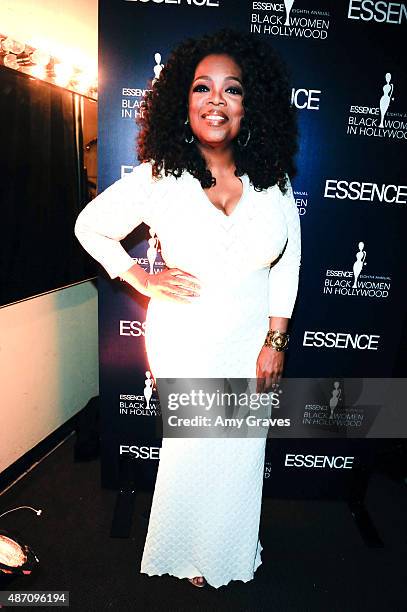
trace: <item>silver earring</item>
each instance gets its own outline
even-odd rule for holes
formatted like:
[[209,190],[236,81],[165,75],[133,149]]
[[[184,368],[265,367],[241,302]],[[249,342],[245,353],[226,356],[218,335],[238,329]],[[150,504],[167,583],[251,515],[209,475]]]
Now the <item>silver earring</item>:
[[251,133],[250,128],[247,128],[248,131],[247,136],[244,140],[243,143],[240,138],[240,133],[237,141],[239,146],[243,148],[246,147],[250,139],[251,135]]
[[[188,139],[186,135],[184,138],[184,141],[189,144],[193,143],[195,139],[193,134],[191,130],[191,135]],[[189,119],[187,116],[186,122],[185,120],[184,125],[189,125]]]

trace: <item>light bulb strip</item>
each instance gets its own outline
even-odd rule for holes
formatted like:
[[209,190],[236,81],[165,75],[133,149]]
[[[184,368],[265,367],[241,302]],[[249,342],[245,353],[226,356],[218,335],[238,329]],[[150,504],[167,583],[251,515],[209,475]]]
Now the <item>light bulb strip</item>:
[[35,48],[15,40],[8,36],[0,33],[0,62],[7,68],[16,70],[49,83],[59,86],[79,94],[84,95],[93,99],[97,99],[97,78],[93,78],[87,75],[86,71],[77,66],[62,62],[56,57],[40,49]]

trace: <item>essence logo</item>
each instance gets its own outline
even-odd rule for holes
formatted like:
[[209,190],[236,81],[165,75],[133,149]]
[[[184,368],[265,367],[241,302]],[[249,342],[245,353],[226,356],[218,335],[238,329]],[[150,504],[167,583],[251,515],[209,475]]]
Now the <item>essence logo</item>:
[[302,88],[296,89],[292,88],[291,97],[291,105],[292,105],[299,109],[314,110],[319,110],[321,90],[315,90]]
[[250,32],[257,34],[267,34],[275,36],[280,36],[297,38],[326,39],[328,35],[328,31],[330,23],[330,15],[329,11],[303,7],[303,3],[299,2],[299,7],[293,8],[294,0],[284,0],[284,2],[252,2],[252,12],[250,20]]
[[369,269],[367,255],[364,242],[360,241],[355,248],[354,253],[352,270],[331,269],[327,269],[325,275],[323,282],[322,291],[324,295],[333,295],[363,297],[378,298],[388,298],[391,287],[391,278],[385,274],[366,273],[362,274],[366,265]]
[[403,204],[407,204],[407,185],[382,184],[378,184],[370,182],[349,181],[338,179],[326,179],[324,194],[324,198],[344,200],[354,200]]
[[133,88],[125,87],[122,88],[121,111],[121,118],[126,119],[132,119],[144,116],[143,115],[145,103],[144,98],[145,94],[150,90],[139,88]]
[[134,88],[130,88],[124,87],[126,88],[122,88],[122,94],[123,96],[134,97],[144,97],[149,90],[147,89]]
[[355,456],[336,456],[316,455],[286,454],[284,466],[289,467],[320,468],[341,469],[352,469]]
[[140,416],[161,416],[161,410],[158,398],[154,396],[154,391],[156,391],[154,379],[150,370],[146,370],[145,373],[143,395],[125,394],[120,394],[119,399],[119,415]]
[[350,430],[361,429],[365,422],[365,415],[364,407],[360,406],[346,406],[343,402],[343,395],[341,385],[339,381],[335,381],[330,391],[329,404],[305,404],[302,422],[305,426],[318,427],[332,429],[333,426],[336,432],[346,430],[346,437]]
[[120,444],[120,455],[131,454],[134,458],[143,459],[143,460],[148,459],[159,460],[160,456],[160,447],[139,446],[133,445],[124,445]]
[[[329,402],[329,411],[327,405],[311,404],[305,405],[303,420],[302,422],[306,425],[326,425],[331,423],[335,415],[335,409],[338,413],[337,409],[342,399],[342,390],[339,381],[335,381],[331,390],[331,396]],[[360,422],[356,424],[360,426]]]
[[[382,80],[375,83],[375,94],[372,89],[367,103],[354,105],[350,105],[346,129],[348,135],[352,135],[403,140],[407,139],[407,113],[393,110],[394,102],[396,98],[394,94],[396,89],[390,71],[383,75]],[[378,106],[371,105],[374,100],[375,95]]]
[[145,336],[145,332],[146,322],[134,321],[120,320],[120,333],[119,331],[120,336],[131,336],[136,337]]
[[[143,117],[145,102],[145,96],[151,89],[132,87],[123,87],[121,92],[122,96],[121,103],[121,118],[126,119],[133,119]],[[162,58],[161,53],[157,52],[154,55],[154,63],[152,66],[152,71],[154,75],[151,83],[152,87],[159,78],[160,74],[165,65],[161,63]]]
[[387,2],[380,0],[375,1],[371,0],[350,0],[348,10],[348,18],[365,22],[373,21],[377,23],[401,24],[401,22],[407,20],[407,12],[405,3]]
[[378,346],[380,335],[355,334],[336,332],[310,331],[304,331],[303,346],[317,348],[330,348],[345,349],[350,348],[362,350],[378,350]]

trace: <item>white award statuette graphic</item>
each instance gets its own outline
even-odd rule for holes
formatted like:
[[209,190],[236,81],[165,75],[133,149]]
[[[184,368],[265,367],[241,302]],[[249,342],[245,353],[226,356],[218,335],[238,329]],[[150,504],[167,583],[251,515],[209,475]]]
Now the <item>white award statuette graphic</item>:
[[358,245],[359,249],[356,255],[356,260],[353,265],[354,281],[353,288],[357,288],[357,281],[361,271],[362,271],[363,266],[367,264],[366,259],[366,252],[364,249],[364,243],[360,241]]
[[149,274],[154,274],[154,264],[156,260],[158,251],[157,247],[158,245],[158,239],[156,234],[154,230],[151,228],[149,229],[150,237],[148,241],[149,246],[147,250],[147,257],[149,264]]
[[385,116],[390,104],[390,101],[395,99],[392,96],[394,87],[393,83],[390,83],[391,79],[391,73],[386,73],[385,77],[386,83],[383,87],[383,94],[380,99],[380,104],[379,102],[380,109],[381,119],[379,127],[384,128],[384,120]]
[[288,26],[290,25],[289,18],[290,13],[294,3],[294,0],[284,0],[284,4],[286,13],[286,18],[285,23],[284,25]]
[[145,373],[146,379],[145,377],[144,395],[146,402],[146,406],[147,410],[149,409],[150,405],[150,401],[153,391],[154,382],[152,378],[151,377],[151,373],[148,369]]
[[155,64],[153,68],[154,74],[154,78],[152,82],[154,84],[158,79],[164,66],[165,65],[161,63],[161,54],[157,51],[154,56],[155,62]]
[[329,418],[332,419],[334,415],[334,411],[337,406],[342,394],[338,380],[334,382],[334,387],[332,391],[332,396],[331,396],[329,404],[330,408],[330,413]]

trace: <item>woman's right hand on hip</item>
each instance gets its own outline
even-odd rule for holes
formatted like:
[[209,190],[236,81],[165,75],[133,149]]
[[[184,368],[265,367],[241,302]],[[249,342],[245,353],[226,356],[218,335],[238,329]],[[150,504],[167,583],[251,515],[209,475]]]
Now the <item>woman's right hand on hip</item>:
[[145,295],[152,298],[169,300],[178,302],[191,303],[194,297],[199,296],[200,288],[199,280],[193,275],[178,268],[170,268],[155,274],[147,274],[144,283]]

